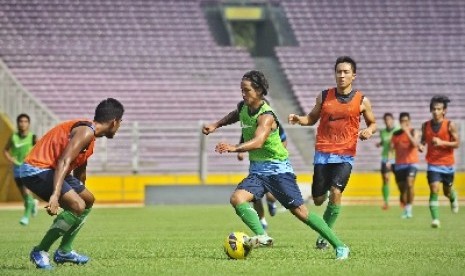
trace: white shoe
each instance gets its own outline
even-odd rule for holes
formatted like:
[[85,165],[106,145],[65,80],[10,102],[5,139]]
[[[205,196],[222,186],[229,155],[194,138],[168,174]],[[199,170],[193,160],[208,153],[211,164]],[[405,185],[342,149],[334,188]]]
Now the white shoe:
[[438,219],[434,219],[431,224],[431,227],[434,228],[440,228],[440,221]]
[[273,238],[270,237],[266,234],[262,235],[258,235],[250,237],[249,239],[244,241],[244,243],[248,246],[252,248],[255,248],[261,246],[272,246],[273,244]]
[[263,219],[260,219],[260,222],[264,230],[267,230],[268,226],[268,224],[265,218],[261,218]]
[[37,216],[38,212],[38,208],[39,200],[35,199],[34,200],[34,205],[31,213],[32,217],[33,217]]
[[458,213],[459,211],[459,204],[457,198],[452,202],[451,203],[451,209],[452,213]]

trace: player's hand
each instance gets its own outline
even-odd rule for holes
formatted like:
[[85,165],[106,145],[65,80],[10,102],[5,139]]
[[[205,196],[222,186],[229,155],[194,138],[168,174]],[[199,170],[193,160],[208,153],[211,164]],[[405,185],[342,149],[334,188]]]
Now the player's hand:
[[235,146],[224,142],[221,142],[217,144],[215,148],[215,151],[221,154],[223,153],[230,152],[234,152],[236,148]]
[[202,133],[206,135],[207,135],[214,132],[215,131],[217,127],[213,124],[209,124],[211,125],[204,125],[202,129]]
[[244,159],[244,153],[243,152],[239,152],[237,155],[237,159],[240,161],[243,161]]
[[298,124],[300,124],[300,119],[298,115],[294,114],[289,114],[288,119],[289,124],[293,125]]
[[432,140],[432,144],[435,146],[440,146],[442,145],[442,141],[441,139],[437,137],[433,137]]
[[52,216],[57,215],[59,206],[58,199],[58,197],[54,195],[53,194],[50,198],[48,203],[45,207],[47,211],[48,214]]
[[425,146],[424,145],[420,143],[418,146],[418,151],[420,152],[424,152],[425,148]]
[[359,136],[360,140],[366,140],[370,138],[373,134],[371,129],[370,128],[366,128],[360,131],[359,132]]
[[375,143],[377,144],[375,145],[377,148],[381,147],[381,142],[377,142],[379,143]]
[[406,133],[409,134],[410,132],[410,127],[406,125],[401,125],[401,129]]

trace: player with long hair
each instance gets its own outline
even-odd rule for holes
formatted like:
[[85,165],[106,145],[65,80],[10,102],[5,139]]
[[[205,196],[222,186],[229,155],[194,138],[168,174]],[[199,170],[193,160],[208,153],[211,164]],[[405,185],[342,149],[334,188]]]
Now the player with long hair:
[[244,142],[237,145],[221,142],[216,145],[215,151],[221,154],[231,152],[248,152],[250,161],[249,174],[237,187],[230,198],[230,202],[237,214],[250,229],[254,232],[255,236],[251,237],[249,244],[270,245],[274,242],[267,234],[260,223],[257,213],[249,204],[249,202],[261,199],[266,192],[271,192],[276,199],[297,218],[327,239],[336,250],[336,259],[347,259],[349,254],[349,248],[342,243],[324,221],[317,215],[308,211],[296,181],[296,177],[288,158],[288,151],[283,145],[279,136],[279,123],[272,109],[264,100],[264,96],[267,95],[268,83],[264,75],[259,71],[250,71],[243,75],[241,82],[242,100],[236,108],[220,120],[214,123],[204,126],[202,131],[206,136],[219,128],[240,121]]
[[442,182],[444,195],[449,199],[451,206],[452,213],[458,213],[459,209],[457,195],[453,187],[455,168],[454,149],[459,148],[459,137],[456,124],[445,117],[448,105],[450,101],[448,97],[443,95],[433,96],[430,102],[430,111],[432,115],[432,119],[423,123],[422,128],[422,135],[420,149],[422,151],[427,147],[426,157],[427,165],[427,175],[430,191],[429,206],[432,219],[431,227],[436,228],[440,228],[439,211],[439,203],[438,199],[439,187]]

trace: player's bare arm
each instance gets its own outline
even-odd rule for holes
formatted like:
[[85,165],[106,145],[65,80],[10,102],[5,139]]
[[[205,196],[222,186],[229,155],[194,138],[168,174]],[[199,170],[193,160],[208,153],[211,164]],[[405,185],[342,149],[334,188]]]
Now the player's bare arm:
[[440,138],[436,137],[435,136],[432,140],[433,145],[436,146],[442,146],[454,148],[458,148],[460,143],[459,142],[459,137],[457,127],[455,123],[454,122],[450,122],[448,130],[451,136],[451,141],[449,141],[441,140]]
[[413,131],[410,131],[410,129],[403,129],[405,133],[409,139],[410,142],[412,146],[419,148],[420,143],[419,141],[420,137],[420,133],[417,130],[413,129]]
[[11,156],[10,152],[9,152],[12,146],[12,142],[11,139],[9,139],[4,149],[3,153],[7,160],[13,164],[19,165],[19,162],[12,156]]
[[86,178],[86,172],[87,162],[81,166],[73,170],[73,176],[78,179],[79,179],[81,183],[85,184]]
[[81,151],[87,147],[93,138],[94,133],[89,127],[85,126],[81,126],[74,129],[71,134],[72,137],[69,142],[60,158],[58,159],[55,171],[53,185],[53,193],[50,198],[48,205],[46,206],[47,212],[51,215],[56,215],[58,210],[59,205],[58,201],[63,182],[70,168],[71,163],[74,161]]
[[320,118],[322,101],[322,95],[321,93],[316,97],[316,102],[310,113],[306,115],[301,116],[294,114],[290,114],[288,117],[288,122],[293,125],[298,124],[302,126],[312,126],[316,124]]
[[217,128],[235,123],[239,121],[239,112],[236,108],[220,120],[217,122],[212,124],[206,125],[203,126],[202,131],[203,134],[207,135],[214,132]]
[[233,145],[223,142],[218,143],[214,151],[221,153],[230,152],[245,152],[261,148],[265,142],[272,130],[276,128],[275,120],[273,116],[269,114],[264,114],[259,117],[257,123],[257,128],[255,132],[254,138],[246,142],[242,143],[238,145]]
[[425,131],[426,123],[423,123],[422,126],[420,142],[417,147],[419,151],[420,152],[424,152],[426,143],[425,136]]
[[361,105],[361,112],[364,118],[367,127],[366,128],[361,130],[359,134],[359,138],[362,140],[366,140],[368,139],[376,132],[377,128],[375,117],[373,112],[372,109],[371,103],[367,97],[364,97],[364,98]]

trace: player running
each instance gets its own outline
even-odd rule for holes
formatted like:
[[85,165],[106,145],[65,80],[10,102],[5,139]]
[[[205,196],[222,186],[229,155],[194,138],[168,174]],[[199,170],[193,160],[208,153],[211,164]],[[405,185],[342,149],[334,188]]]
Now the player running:
[[[254,201],[253,204],[254,209],[257,211],[260,221],[262,225],[265,230],[269,227],[265,217],[265,213],[262,200],[261,200]],[[270,216],[275,216],[277,212],[277,207],[276,200],[270,192],[266,192],[265,196]],[[280,124],[278,128],[279,130],[279,134],[281,141],[286,148],[287,146],[287,136],[283,127]],[[238,152],[237,155],[238,160],[241,161],[244,159],[244,152]],[[240,143],[244,142],[243,136],[241,135]],[[269,105],[268,99],[263,100]]]
[[[120,126],[124,110],[123,105],[115,99],[109,98],[99,103],[95,111],[94,120],[73,120],[62,123],[53,128],[42,137],[28,155],[20,168],[20,182],[41,198],[49,203],[46,207],[48,214],[52,216],[57,215],[54,221],[40,243],[34,247],[30,253],[30,259],[39,269],[52,269],[49,259],[48,251],[54,242],[62,236],[62,242],[54,254],[54,260],[57,264],[64,263],[84,264],[88,262],[89,258],[74,251],[72,244],[90,211],[94,202],[94,196],[85,186],[87,160],[93,153],[95,139],[102,137],[113,138]],[[59,206],[64,209],[61,213],[57,214]]]
[[[356,64],[354,60],[347,56],[338,57],[334,67],[336,86],[323,91],[317,96],[315,105],[309,114],[301,116],[294,114],[289,114],[289,123],[294,124],[299,124],[303,126],[311,126],[320,121],[317,131],[315,147],[313,184],[312,185],[312,195],[314,203],[318,206],[322,205],[329,195],[329,201],[323,217],[326,223],[332,228],[340,212],[342,194],[349,180],[356,153],[357,140],[368,140],[376,130],[376,123],[369,99],[358,90],[354,89],[352,84],[356,77]],[[316,248],[324,249],[329,246],[323,236],[319,236],[316,242]],[[362,113],[367,128],[360,130],[360,117]]]
[[454,149],[459,148],[459,137],[456,124],[445,118],[447,106],[450,101],[448,97],[440,95],[432,98],[430,102],[430,111],[432,115],[432,119],[422,124],[422,136],[421,140],[420,151],[424,150],[425,144],[427,147],[426,159],[427,163],[427,177],[430,189],[429,206],[432,218],[431,226],[434,228],[440,228],[439,211],[439,205],[438,196],[440,183],[442,182],[444,194],[450,201],[452,213],[458,213],[459,209],[457,195],[453,187],[453,183],[455,170]]
[[266,192],[271,192],[276,199],[287,209],[300,220],[326,238],[336,250],[336,259],[347,259],[349,254],[349,248],[342,243],[324,221],[317,215],[308,211],[296,181],[296,177],[288,158],[288,152],[283,145],[279,136],[279,124],[271,107],[264,101],[264,97],[267,93],[268,83],[262,72],[256,71],[249,71],[243,77],[241,82],[242,100],[234,110],[217,122],[203,127],[203,133],[207,135],[213,132],[218,128],[240,121],[245,142],[237,145],[221,142],[216,145],[215,151],[219,153],[234,152],[248,152],[250,161],[249,174],[237,187],[231,196],[230,203],[235,209],[237,214],[243,221],[256,235],[250,239],[249,244],[269,245],[273,244],[273,239],[268,236],[260,223],[259,218],[254,209],[250,207],[249,202],[261,199]]
[[383,183],[382,188],[383,204],[382,209],[386,211],[389,207],[389,200],[390,184],[389,186],[390,178],[390,172],[393,171],[394,157],[394,153],[390,146],[392,134],[398,129],[394,125],[394,118],[392,113],[385,113],[383,116],[385,128],[380,131],[380,141],[375,145],[382,148],[381,159],[381,170],[380,168]]
[[406,112],[402,112],[399,116],[399,120],[401,127],[401,129],[394,132],[391,141],[391,146],[395,151],[395,165],[394,167],[395,179],[399,189],[401,203],[404,209],[401,218],[406,219],[412,218],[413,215],[412,206],[414,199],[414,186],[417,170],[417,164],[419,160],[418,150],[420,133],[410,126],[410,114]]
[[16,184],[23,198],[25,210],[23,215],[19,222],[20,224],[25,226],[29,224],[29,220],[31,216],[36,216],[38,209],[38,200],[34,198],[32,194],[19,180],[19,169],[25,158],[37,141],[37,136],[30,131],[30,117],[24,113],[17,116],[16,122],[17,124],[17,132],[12,135],[4,149],[4,156],[10,161],[13,166],[13,172]]

